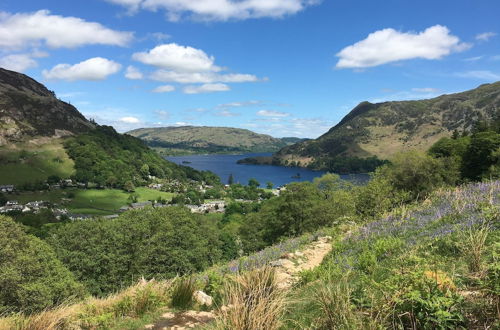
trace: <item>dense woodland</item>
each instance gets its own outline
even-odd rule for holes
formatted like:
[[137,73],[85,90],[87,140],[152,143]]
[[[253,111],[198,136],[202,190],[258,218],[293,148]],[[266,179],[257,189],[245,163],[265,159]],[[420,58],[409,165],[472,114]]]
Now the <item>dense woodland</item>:
[[201,172],[166,161],[148,147],[140,140],[134,137],[117,133],[111,126],[99,126],[94,130],[69,139],[65,143],[65,147],[69,156],[75,163],[75,179],[80,182],[91,182],[103,187],[124,187],[127,182],[137,185],[145,184],[151,176],[161,179],[165,178],[183,181],[188,179],[212,183],[220,180],[210,172]]

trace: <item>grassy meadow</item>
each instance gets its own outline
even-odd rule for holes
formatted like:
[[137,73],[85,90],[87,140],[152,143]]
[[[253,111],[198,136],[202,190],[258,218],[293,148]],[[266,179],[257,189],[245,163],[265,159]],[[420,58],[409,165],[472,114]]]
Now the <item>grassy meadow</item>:
[[[23,203],[36,200],[43,200],[58,204],[66,208],[73,213],[99,215],[107,215],[116,213],[120,208],[128,203],[130,194],[122,190],[112,189],[89,189],[85,190],[79,189],[59,189],[50,191],[22,193],[13,196],[18,202]],[[151,200],[155,200],[159,197],[166,200],[171,200],[174,195],[173,193],[163,192],[156,190],[143,187],[135,188],[134,194],[136,194],[139,202]]]
[[39,181],[45,181],[49,175],[56,175],[62,178],[69,178],[74,172],[74,163],[68,156],[65,151],[61,141],[55,141],[41,145],[18,145],[16,149],[8,148],[0,148],[0,184],[12,184],[17,185]]

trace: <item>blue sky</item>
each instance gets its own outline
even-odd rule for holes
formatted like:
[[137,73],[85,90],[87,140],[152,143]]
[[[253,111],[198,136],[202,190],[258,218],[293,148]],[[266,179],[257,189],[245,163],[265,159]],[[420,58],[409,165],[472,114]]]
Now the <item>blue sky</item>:
[[0,66],[25,73],[44,83],[62,99],[71,103],[87,116],[103,124],[112,125],[121,132],[138,127],[185,125],[199,125],[239,127],[276,136],[316,137],[324,133],[360,102],[366,100],[374,102],[425,98],[474,88],[481,84],[500,80],[500,4],[497,0],[415,1],[391,0],[237,0],[78,0],[66,1],[3,0],[0,4]]

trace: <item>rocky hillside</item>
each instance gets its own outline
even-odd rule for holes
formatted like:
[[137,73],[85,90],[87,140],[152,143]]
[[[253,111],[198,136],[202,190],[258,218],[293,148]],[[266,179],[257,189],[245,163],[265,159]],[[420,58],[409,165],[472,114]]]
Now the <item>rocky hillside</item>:
[[66,136],[89,131],[96,126],[90,122],[73,106],[57,99],[54,93],[41,84],[26,75],[0,68],[0,146],[12,143],[24,142],[40,137],[55,137]]
[[454,130],[463,131],[469,131],[478,120],[489,120],[500,114],[500,82],[491,84],[486,84],[472,90],[460,93],[440,96],[432,99],[413,101],[386,102],[374,104],[367,102],[363,102],[356,107],[335,126],[319,138],[292,145],[284,148],[275,155],[274,160],[283,164],[288,164],[292,162],[299,162],[302,166],[310,164],[316,168],[324,168],[329,159],[343,157],[357,157],[364,158],[374,156],[385,160],[395,153],[410,149],[426,150],[439,139],[445,136],[450,136]]
[[179,127],[143,128],[134,130],[126,133],[144,140],[150,147],[154,147],[167,154],[211,153],[235,153],[258,152],[274,152],[286,146],[302,140],[295,138],[285,138],[281,139],[262,134],[258,134],[248,130],[244,129],[224,127],[205,127],[185,126]]

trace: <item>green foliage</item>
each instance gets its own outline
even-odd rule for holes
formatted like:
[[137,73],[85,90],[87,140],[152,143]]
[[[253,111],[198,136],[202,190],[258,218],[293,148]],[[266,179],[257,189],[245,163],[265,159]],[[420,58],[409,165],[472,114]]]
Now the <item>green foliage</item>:
[[471,141],[469,147],[463,157],[463,173],[464,177],[474,180],[481,179],[488,171],[492,171],[491,167],[493,166],[500,167],[500,163],[498,162],[498,158],[495,153],[500,147],[500,134],[492,131],[487,131],[475,134],[471,137]]
[[249,214],[240,228],[240,233],[246,251],[253,251],[278,241],[282,238],[299,236],[303,233],[311,232],[319,228],[332,225],[341,221],[347,217],[354,215],[354,202],[350,193],[344,190],[321,192],[313,183],[305,182],[303,183],[293,183],[288,185],[286,190],[278,197],[264,202],[258,212]]
[[463,297],[451,290],[440,286],[437,279],[428,277],[421,271],[417,271],[398,278],[398,285],[401,291],[399,296],[395,301],[394,311],[396,319],[399,319],[405,328],[422,329],[456,329],[465,325],[465,318],[460,309],[463,302]]
[[206,219],[193,215],[186,209],[178,207],[158,208],[126,212],[116,219],[108,220],[98,219],[91,221],[78,221],[66,224],[54,229],[47,240],[53,247],[59,258],[93,294],[100,295],[112,292],[135,281],[142,276],[147,279],[171,278],[177,275],[201,271],[221,259],[219,235],[215,223]]
[[426,198],[433,190],[446,185],[452,185],[456,184],[460,177],[458,168],[453,163],[449,163],[442,159],[437,159],[422,153],[412,151],[398,154],[391,159],[391,164],[386,165],[381,169],[381,173],[390,183],[394,190],[408,192],[411,199]]
[[8,200],[8,199],[5,194],[4,194],[0,192],[0,206],[4,206]]
[[261,185],[260,184],[256,179],[252,178],[250,180],[249,178],[248,186],[250,187],[257,188]]
[[82,182],[94,182],[101,186],[118,187],[124,187],[127,182],[131,182],[136,185],[145,184],[150,174],[159,178],[165,178],[183,180],[190,179],[201,181],[217,182],[214,176],[204,172],[199,172],[190,168],[176,165],[163,159],[148,147],[140,140],[131,136],[118,134],[112,127],[101,126],[92,131],[66,140],[65,147],[69,156],[74,160],[76,169],[75,178]]
[[72,297],[81,298],[85,293],[83,286],[76,282],[74,277],[57,258],[51,247],[39,239],[25,233],[20,225],[13,222],[10,218],[0,215],[0,314],[20,311],[28,313],[39,311],[59,304]]
[[196,280],[192,277],[187,277],[178,279],[176,284],[173,289],[172,294],[172,301],[171,303],[173,307],[183,310],[189,309],[193,305],[194,301],[194,297],[193,296],[196,289]]

